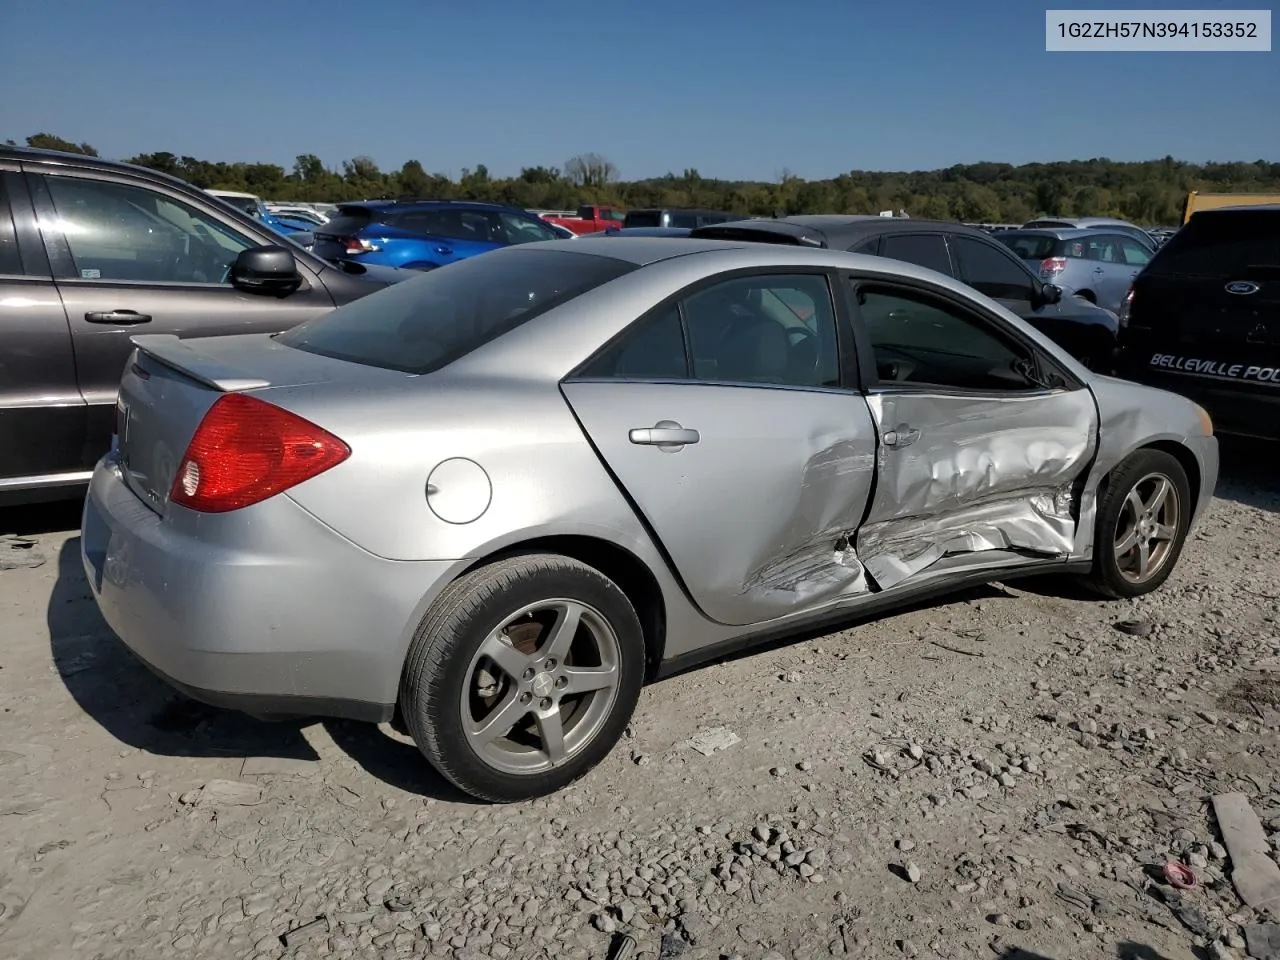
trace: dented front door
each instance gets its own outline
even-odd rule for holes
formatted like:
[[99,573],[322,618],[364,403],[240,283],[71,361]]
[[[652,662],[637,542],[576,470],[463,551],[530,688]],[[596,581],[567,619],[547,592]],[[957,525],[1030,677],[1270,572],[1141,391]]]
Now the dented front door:
[[875,430],[864,399],[853,391],[740,386],[716,384],[578,381],[563,384],[565,395],[596,449],[657,536],[698,606],[715,621],[735,625],[753,624],[867,592],[865,577],[848,542],[866,508],[874,468]]
[[856,539],[858,554],[878,589],[888,589],[924,575],[943,557],[970,556],[974,567],[1012,554],[1034,559],[1067,559],[1074,544],[1076,524],[1071,488],[1089,464],[1096,448],[1097,412],[1091,392],[1083,385],[1048,387],[1033,346],[1000,327],[999,320],[966,309],[952,299],[884,286],[855,288],[862,346],[875,361],[867,400],[879,437],[874,500]]

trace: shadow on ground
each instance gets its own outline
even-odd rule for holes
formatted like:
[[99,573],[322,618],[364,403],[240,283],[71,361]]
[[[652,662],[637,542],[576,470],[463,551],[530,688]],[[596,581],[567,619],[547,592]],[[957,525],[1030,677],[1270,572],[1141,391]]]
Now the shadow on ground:
[[319,720],[262,721],[237,712],[207,706],[178,693],[153,674],[125,648],[103,620],[93,599],[81,563],[79,537],[68,539],[57,556],[58,577],[48,602],[47,621],[53,661],[65,686],[82,709],[120,742],[156,755],[180,757],[252,757],[318,760],[318,756],[302,732],[309,725],[322,722],[337,745],[368,773],[397,788],[443,800],[470,802],[438,775],[413,745],[392,737],[373,724]]
[[[1118,960],[1174,960],[1171,957],[1147,945],[1126,941],[1117,944],[1115,949]],[[1068,956],[1054,957],[1016,947],[1006,948],[997,955],[998,960],[1069,960]],[[1206,958],[1210,955],[1200,948],[1192,948],[1192,955],[1198,958]]]
[[1280,511],[1280,471],[1276,467],[1280,453],[1280,443],[1232,437],[1219,437],[1220,473],[1215,495],[1219,498],[1266,510]]

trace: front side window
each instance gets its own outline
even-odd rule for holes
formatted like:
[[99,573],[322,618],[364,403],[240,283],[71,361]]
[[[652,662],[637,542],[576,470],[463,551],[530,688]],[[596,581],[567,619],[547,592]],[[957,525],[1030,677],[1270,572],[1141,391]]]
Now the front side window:
[[1032,357],[1026,349],[988,324],[947,301],[918,292],[861,284],[856,290],[859,316],[871,345],[879,385],[909,385],[966,390],[1024,391],[1038,387],[1027,374]]
[[0,275],[22,275],[24,271],[16,240],[16,234],[4,183],[0,179]]
[[188,205],[147,188],[100,180],[53,176],[46,178],[57,216],[55,224],[42,223],[40,228],[60,231],[65,238],[74,264],[74,275],[82,279],[170,283],[227,283],[230,268],[238,254],[256,243]]
[[516,244],[557,239],[557,234],[549,228],[531,219],[508,213],[500,213],[498,217],[504,230],[507,243]]
[[834,310],[826,277],[821,275],[769,275],[732,278],[694,292],[642,321],[584,369],[582,376],[648,379],[691,379],[707,381],[817,387],[839,387],[839,358]]
[[422,375],[437,370],[549,310],[635,269],[634,265],[610,258],[532,248],[464,259],[370,294],[279,335],[276,342],[302,350],[356,363]]
[[958,279],[992,299],[1017,300],[1031,301],[1035,295],[1031,276],[1021,263],[1005,253],[1001,247],[967,236],[952,236],[949,242],[958,259]]
[[941,235],[888,235],[881,240],[880,256],[915,264],[949,276],[953,275],[945,241]]

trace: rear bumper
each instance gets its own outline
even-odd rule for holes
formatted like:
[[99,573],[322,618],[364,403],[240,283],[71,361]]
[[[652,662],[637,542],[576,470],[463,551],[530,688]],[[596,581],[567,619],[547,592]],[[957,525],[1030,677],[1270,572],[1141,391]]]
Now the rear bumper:
[[96,468],[85,503],[81,542],[82,563],[94,597],[108,625],[140,660],[173,686],[201,701],[258,715],[321,715],[380,721],[392,717],[404,655],[417,622],[457,565],[455,561],[397,562],[374,557],[327,528],[285,495],[232,514],[201,516],[176,508],[168,519],[159,517],[129,490],[110,454]]

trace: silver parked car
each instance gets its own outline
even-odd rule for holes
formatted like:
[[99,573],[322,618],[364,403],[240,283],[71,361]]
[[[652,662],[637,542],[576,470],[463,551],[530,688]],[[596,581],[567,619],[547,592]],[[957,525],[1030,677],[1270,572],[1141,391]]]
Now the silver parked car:
[[995,232],[992,236],[1008,247],[1034,270],[1043,281],[1056,284],[1073,294],[1117,314],[1135,278],[1151,259],[1154,253],[1127,235],[1109,232],[1100,227],[1092,229],[1057,228],[1025,229]]
[[126,644],[159,674],[199,699],[260,714],[314,713],[403,723],[433,766],[465,792],[498,802],[544,795],[581,776],[608,754],[630,718],[643,681],[753,642],[869,614],[977,582],[1035,573],[1083,574],[1105,596],[1139,597],[1164,583],[1215,486],[1218,448],[1206,413],[1184,397],[1093,374],[997,302],[946,276],[890,259],[796,246],[670,238],[616,238],[608,244],[557,241],[513,247],[443,267],[280,333],[191,340],[139,335],[120,389],[117,445],[96,467],[83,517],[82,562],[103,615]]

